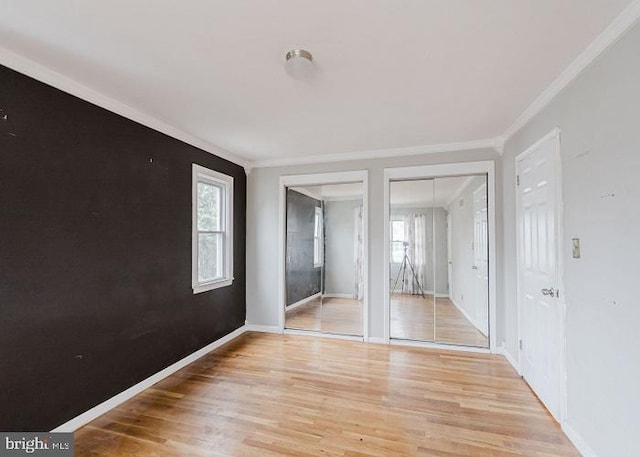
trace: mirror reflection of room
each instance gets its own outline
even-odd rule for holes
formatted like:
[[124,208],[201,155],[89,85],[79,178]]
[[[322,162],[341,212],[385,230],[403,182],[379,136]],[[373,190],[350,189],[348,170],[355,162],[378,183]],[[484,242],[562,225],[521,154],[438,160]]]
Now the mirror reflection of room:
[[286,189],[286,197],[285,310],[285,328],[336,334],[361,336],[363,332],[362,314],[364,293],[363,262],[364,251],[363,226],[363,183],[346,183],[325,185],[292,187]]
[[390,334],[391,338],[472,346],[488,347],[488,252],[486,175],[397,181],[390,182]]

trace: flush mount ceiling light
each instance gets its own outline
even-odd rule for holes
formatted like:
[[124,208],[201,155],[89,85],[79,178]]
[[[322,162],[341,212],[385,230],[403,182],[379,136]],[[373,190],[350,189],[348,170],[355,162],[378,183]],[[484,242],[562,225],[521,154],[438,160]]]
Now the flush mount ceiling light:
[[301,49],[293,49],[286,53],[286,70],[294,79],[305,79],[310,77],[313,71],[313,61],[312,54],[308,51]]

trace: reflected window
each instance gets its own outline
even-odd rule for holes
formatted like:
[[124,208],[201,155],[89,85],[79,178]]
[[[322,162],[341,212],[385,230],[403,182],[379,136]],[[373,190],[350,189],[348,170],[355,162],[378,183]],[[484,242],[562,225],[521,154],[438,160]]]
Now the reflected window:
[[393,220],[391,223],[391,261],[394,263],[402,263],[404,256],[404,244],[406,240],[405,231],[405,220]]
[[322,208],[316,207],[315,211],[314,230],[314,267],[321,267],[323,264],[323,245],[322,241],[323,233],[323,223]]

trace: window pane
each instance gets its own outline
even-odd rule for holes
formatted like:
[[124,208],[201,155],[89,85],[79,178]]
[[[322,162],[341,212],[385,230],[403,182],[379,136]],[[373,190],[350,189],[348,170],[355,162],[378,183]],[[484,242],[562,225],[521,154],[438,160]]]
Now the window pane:
[[404,257],[404,242],[400,241],[394,241],[391,245],[392,251],[391,255],[393,264],[394,263],[401,263]]
[[221,187],[201,182],[197,182],[197,209],[198,231],[220,231],[221,221]]
[[396,220],[398,221],[392,221],[392,241],[405,241],[404,221],[400,220]]
[[223,247],[222,249],[223,234],[219,233],[202,233],[198,235],[198,282],[207,282],[223,278],[224,274],[223,267]]

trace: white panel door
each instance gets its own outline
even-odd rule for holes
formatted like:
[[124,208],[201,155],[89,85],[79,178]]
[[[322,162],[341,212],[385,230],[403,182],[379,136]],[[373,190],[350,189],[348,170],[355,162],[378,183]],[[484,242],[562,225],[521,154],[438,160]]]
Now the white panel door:
[[487,337],[489,328],[488,289],[489,282],[488,277],[488,256],[489,252],[488,241],[488,216],[487,193],[486,185],[483,185],[473,193],[474,229],[474,245],[473,249],[474,261],[473,266],[475,325]]
[[452,218],[450,212],[447,215],[447,254],[448,276],[448,292],[449,297],[453,297],[453,268],[452,245]]
[[548,136],[517,159],[516,166],[518,181],[517,187],[518,240],[519,290],[521,342],[521,366],[523,376],[555,418],[560,421],[561,395],[562,320],[562,302],[558,298],[559,273],[558,262],[558,209],[559,138],[557,133]]

